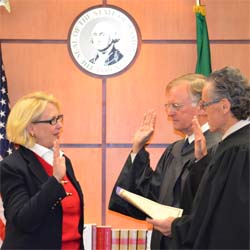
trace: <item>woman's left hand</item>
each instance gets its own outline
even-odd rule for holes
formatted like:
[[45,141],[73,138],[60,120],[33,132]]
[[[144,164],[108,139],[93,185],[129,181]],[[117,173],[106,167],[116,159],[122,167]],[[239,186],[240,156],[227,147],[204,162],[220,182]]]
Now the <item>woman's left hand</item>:
[[53,166],[53,176],[59,181],[57,182],[61,182],[61,181],[66,174],[66,170],[65,159],[63,156],[60,156],[60,147],[59,140],[55,140],[54,143],[53,149],[54,153]]

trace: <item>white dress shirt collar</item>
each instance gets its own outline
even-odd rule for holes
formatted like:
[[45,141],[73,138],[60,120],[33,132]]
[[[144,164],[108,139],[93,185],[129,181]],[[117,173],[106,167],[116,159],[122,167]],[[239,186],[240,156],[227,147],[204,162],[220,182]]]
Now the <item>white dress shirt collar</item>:
[[[42,158],[48,163],[53,166],[53,150],[45,147],[41,145],[37,144],[36,143],[33,147],[29,148],[32,151],[38,155]],[[63,154],[62,150],[61,152],[60,150],[60,156],[64,155]]]
[[228,129],[222,137],[222,141],[223,140],[231,134],[235,132],[245,126],[249,124],[250,124],[250,118],[246,119],[248,120],[241,120],[236,123]]

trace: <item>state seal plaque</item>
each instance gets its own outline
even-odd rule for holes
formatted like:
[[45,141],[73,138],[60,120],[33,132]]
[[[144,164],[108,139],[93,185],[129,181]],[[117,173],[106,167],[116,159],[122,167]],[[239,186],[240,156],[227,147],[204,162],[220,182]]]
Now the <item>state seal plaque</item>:
[[110,77],[121,73],[128,69],[130,65],[134,62],[139,50],[140,40],[140,32],[138,26],[133,18],[125,11],[117,7],[109,5],[103,6],[94,6],[82,12],[73,22],[69,31],[68,40],[68,48],[73,60],[80,69],[95,77]]

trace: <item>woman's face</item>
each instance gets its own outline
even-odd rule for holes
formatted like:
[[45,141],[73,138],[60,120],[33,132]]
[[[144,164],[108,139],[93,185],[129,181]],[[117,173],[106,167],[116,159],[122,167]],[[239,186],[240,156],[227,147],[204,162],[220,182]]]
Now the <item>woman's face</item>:
[[36,123],[34,123],[30,124],[29,131],[33,136],[35,139],[36,143],[48,148],[52,148],[53,147],[53,143],[55,139],[59,139],[63,126],[63,121],[62,119],[58,119],[56,123],[56,124],[53,125],[48,122],[49,123],[39,123],[39,121],[48,121],[59,116],[59,111],[55,105],[51,103],[48,103],[48,104],[44,111],[41,115]]

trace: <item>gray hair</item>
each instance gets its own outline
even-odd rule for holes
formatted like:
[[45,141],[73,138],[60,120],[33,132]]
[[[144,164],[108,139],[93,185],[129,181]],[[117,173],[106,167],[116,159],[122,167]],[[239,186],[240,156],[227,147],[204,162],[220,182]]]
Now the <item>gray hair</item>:
[[244,120],[250,117],[250,84],[246,77],[241,73],[239,69],[231,66],[227,66],[219,70],[213,72],[208,78],[208,82],[212,83],[213,88],[210,95],[213,95],[213,98],[220,99],[226,98],[231,104],[231,111],[234,116],[239,120],[243,119]]

